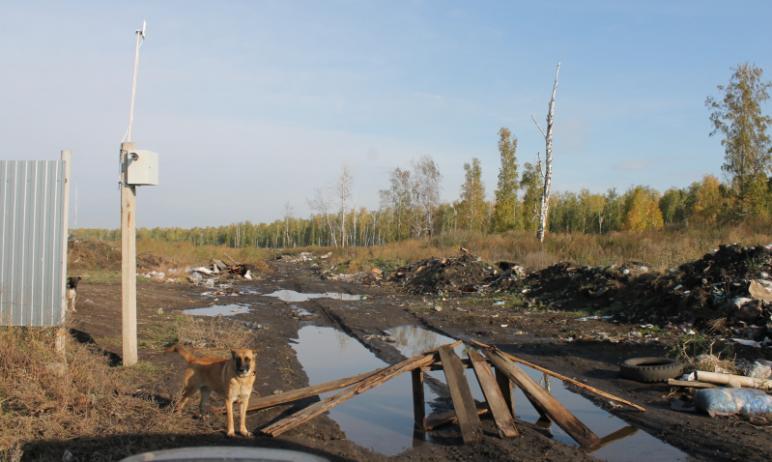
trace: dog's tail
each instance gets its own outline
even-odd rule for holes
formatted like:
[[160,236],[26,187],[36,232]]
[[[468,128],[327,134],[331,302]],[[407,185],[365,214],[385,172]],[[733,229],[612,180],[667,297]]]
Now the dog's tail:
[[182,356],[185,361],[191,363],[197,358],[193,354],[181,345],[180,344],[176,344],[165,351],[170,352],[177,352],[181,356]]

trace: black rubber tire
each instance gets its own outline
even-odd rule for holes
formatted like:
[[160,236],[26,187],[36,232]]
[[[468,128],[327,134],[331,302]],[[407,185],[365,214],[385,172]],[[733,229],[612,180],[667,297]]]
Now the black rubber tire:
[[639,357],[625,360],[620,367],[620,375],[625,378],[645,383],[664,382],[672,378],[678,377],[683,373],[684,365],[679,361],[663,357]]

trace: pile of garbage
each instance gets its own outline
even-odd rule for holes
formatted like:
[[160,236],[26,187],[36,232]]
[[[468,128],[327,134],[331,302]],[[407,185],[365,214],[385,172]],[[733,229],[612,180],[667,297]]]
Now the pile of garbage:
[[529,274],[525,280],[521,292],[531,298],[538,299],[542,304],[554,306],[563,309],[581,309],[606,307],[615,302],[620,296],[620,292],[634,281],[638,282],[652,279],[651,266],[645,263],[635,261],[631,261],[620,265],[612,265],[604,267],[577,266],[569,262],[561,262],[541,270]]
[[221,284],[225,281],[242,280],[254,280],[255,266],[250,264],[236,263],[227,264],[220,260],[213,259],[210,265],[191,268],[187,269],[187,280],[196,285],[202,285],[208,288],[214,288],[218,283]]
[[462,248],[460,255],[455,257],[423,259],[397,269],[389,276],[389,281],[401,285],[410,293],[425,294],[467,293],[489,291],[502,291],[512,289],[525,274],[524,268],[511,262],[501,262],[494,265],[486,262]]
[[772,245],[745,247],[737,245],[725,245],[695,261],[686,263],[650,281],[637,281],[627,288],[626,299],[630,301],[629,317],[640,319],[670,320],[691,322],[698,326],[708,326],[719,330],[723,329],[745,338],[762,340],[768,335],[772,337],[772,251]]

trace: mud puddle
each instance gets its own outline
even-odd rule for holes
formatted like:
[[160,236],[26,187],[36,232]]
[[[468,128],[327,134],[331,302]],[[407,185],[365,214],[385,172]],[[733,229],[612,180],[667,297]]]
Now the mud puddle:
[[292,290],[281,289],[268,294],[264,294],[264,296],[277,298],[285,302],[290,303],[304,302],[314,299],[325,298],[343,301],[358,301],[363,299],[362,295],[333,292],[317,293],[303,293]]
[[[329,412],[329,416],[336,421],[348,439],[362,446],[386,455],[395,455],[421,442],[413,439],[413,420],[411,383],[409,374],[403,374],[379,386],[334,408]],[[328,327],[304,326],[298,332],[298,342],[292,345],[303,368],[308,377],[310,385],[357,374],[389,365],[376,357],[355,339],[336,329]],[[321,395],[325,398],[335,392]]]
[[223,305],[216,305],[208,307],[196,308],[187,309],[183,310],[183,314],[197,316],[230,316],[248,313],[250,308],[248,305],[238,304],[225,304]]
[[[689,460],[686,454],[645,432],[629,426],[625,421],[607,412],[579,394],[572,392],[558,379],[550,379],[551,394],[563,404],[601,438],[615,433],[618,438],[592,453],[597,458],[609,461],[629,461],[640,460],[644,454],[647,461],[682,461]],[[410,325],[390,329],[386,331],[394,341],[394,346],[404,355],[408,357],[453,341],[453,339],[418,326]],[[515,397],[517,419],[541,425],[538,413],[518,388]],[[557,425],[547,427],[555,439],[567,445],[576,446],[576,442]],[[467,370],[466,375],[475,399],[482,400],[482,393],[472,370]],[[536,370],[520,365],[536,382],[542,384],[545,376]],[[429,372],[438,378],[443,379],[440,371]],[[405,398],[409,403],[410,397],[409,391]],[[457,353],[463,357],[461,353],[457,348]]]

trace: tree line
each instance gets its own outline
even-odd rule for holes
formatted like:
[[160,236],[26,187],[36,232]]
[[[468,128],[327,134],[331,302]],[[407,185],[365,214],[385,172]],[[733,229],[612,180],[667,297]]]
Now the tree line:
[[[465,176],[458,199],[444,204],[439,199],[441,172],[432,157],[423,157],[408,167],[394,168],[380,194],[380,207],[375,210],[351,207],[351,187],[353,178],[345,166],[331,195],[320,189],[308,202],[313,214],[306,218],[294,217],[288,204],[284,218],[268,223],[245,222],[218,227],[176,228],[145,228],[137,231],[137,237],[176,241],[188,241],[198,245],[225,245],[233,247],[370,246],[461,231],[496,233],[511,231],[537,231],[545,177],[540,159],[519,165],[517,156],[518,140],[508,128],[501,128],[498,133],[499,171],[492,201],[487,200],[480,159],[475,158],[463,165]],[[646,186],[633,186],[621,194],[613,188],[604,193],[593,193],[588,190],[550,195],[547,227],[550,232],[603,234],[618,231],[643,231],[674,227],[712,226],[745,222],[772,224],[772,144],[766,131],[772,119],[762,111],[771,83],[763,80],[763,70],[748,63],[736,67],[728,84],[718,86],[721,96],[706,98],[714,135],[719,135],[726,154],[722,169],[726,175],[725,182],[710,174],[685,187],[675,187],[662,192]],[[80,230],[82,236],[118,240],[118,230]]]

